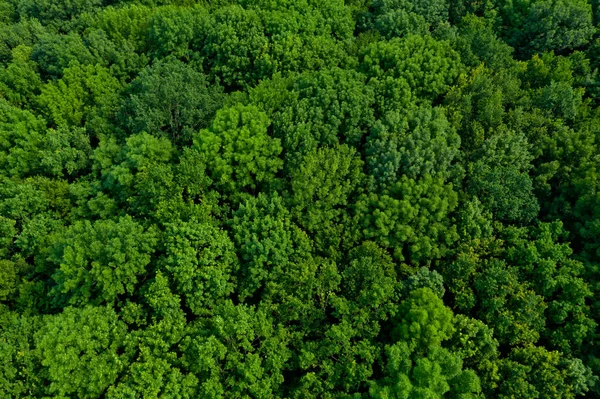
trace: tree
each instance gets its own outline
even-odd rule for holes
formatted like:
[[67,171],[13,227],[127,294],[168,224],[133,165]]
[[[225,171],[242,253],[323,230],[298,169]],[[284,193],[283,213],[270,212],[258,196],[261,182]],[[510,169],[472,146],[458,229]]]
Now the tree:
[[494,329],[494,335],[500,343],[517,344],[536,344],[541,338],[549,347],[569,353],[578,353],[595,325],[584,299],[592,294],[582,277],[584,269],[582,264],[571,258],[572,251],[567,244],[560,242],[565,233],[560,223],[544,224],[533,227],[506,227],[497,229],[496,238],[476,239],[460,248],[456,259],[440,269],[448,285],[448,290],[454,295],[454,306],[464,312],[475,310],[475,315]]
[[194,138],[194,147],[204,159],[207,165],[207,171],[215,186],[224,193],[234,198],[239,197],[245,192],[255,193],[268,186],[274,181],[276,172],[282,167],[283,161],[278,157],[282,149],[279,139],[271,137],[268,132],[270,122],[266,114],[254,106],[244,106],[240,104],[220,110],[211,124],[210,128],[201,130]]
[[352,396],[359,395],[366,390],[368,380],[373,376],[375,362],[380,356],[380,350],[367,336],[360,326],[353,326],[352,315],[347,315],[338,323],[331,323],[325,328],[318,332],[317,339],[304,339],[299,350],[299,369],[303,371],[292,391],[295,398],[308,397],[318,397],[323,395]]
[[461,61],[466,65],[472,67],[476,67],[483,62],[489,68],[496,71],[506,70],[512,67],[515,62],[513,58],[514,49],[504,42],[498,36],[494,30],[493,24],[489,21],[481,17],[477,17],[472,14],[467,14],[461,21],[458,27],[460,34],[456,38],[456,45],[461,57]]
[[411,35],[405,38],[373,43],[362,51],[360,69],[370,78],[382,79],[389,76],[395,79],[402,78],[408,82],[409,86],[418,96],[432,100],[437,98],[448,90],[449,86],[453,84],[461,69],[458,53],[453,50],[448,42],[435,40],[430,36]]
[[62,35],[51,33],[40,35],[39,39],[33,47],[32,58],[39,66],[42,72],[42,79],[59,78],[63,76],[63,72],[72,62],[76,61],[81,65],[85,65],[94,64],[96,61],[78,34],[73,32],[66,35]]
[[85,129],[76,127],[71,129],[68,128],[50,129],[46,132],[45,139],[41,146],[41,167],[47,175],[59,177],[75,177],[86,174],[91,165],[90,159],[92,151],[91,147],[90,138]]
[[270,76],[273,71],[273,67],[265,56],[268,48],[268,40],[264,33],[264,27],[258,13],[254,10],[246,10],[237,5],[232,5],[220,8],[213,13],[210,24],[208,24],[201,52],[205,62],[204,68],[211,71],[213,79],[218,78],[226,87],[237,88],[247,88],[255,85],[263,77]]
[[426,35],[429,32],[430,26],[434,28],[448,20],[449,3],[444,0],[428,1],[419,1],[413,2],[402,0],[378,0],[373,2],[372,6],[373,12],[373,24],[375,28],[388,38],[406,36],[410,34]]
[[43,141],[43,134],[46,123],[44,119],[26,110],[22,110],[10,104],[4,99],[0,98],[0,148],[2,151],[0,154],[0,162],[1,174],[4,176],[26,176],[39,172],[40,166],[40,148]]
[[47,259],[50,254],[51,243],[56,241],[63,232],[69,218],[69,213],[73,206],[69,198],[69,184],[65,181],[55,180],[40,176],[35,176],[23,180],[3,178],[0,191],[0,212],[3,216],[3,230],[8,233],[4,241],[7,245],[5,249],[7,256],[19,269],[18,281],[23,283],[24,292],[28,290],[28,286],[35,291],[10,298],[20,303],[21,308],[35,311],[49,308],[49,300],[41,301],[34,299],[37,295],[46,295],[49,284],[46,284],[54,268],[50,264]]
[[12,104],[18,107],[29,106],[34,102],[34,97],[38,94],[42,84],[37,65],[31,59],[32,48],[24,45],[19,45],[12,50],[11,55],[11,61],[2,71],[0,75],[0,96],[4,97]]
[[39,350],[36,349],[35,334],[45,325],[41,317],[20,315],[16,312],[10,312],[4,305],[0,305],[0,390],[0,394],[10,397],[41,396],[45,394],[44,387],[46,382],[42,367]]
[[366,158],[370,174],[375,180],[379,188],[383,188],[395,182],[402,176],[417,179],[427,175],[436,174],[446,180],[452,180],[460,175],[460,167],[456,165],[455,159],[459,154],[460,138],[447,119],[443,109],[425,106],[415,109],[390,112],[382,119],[376,122],[371,129],[366,146]]
[[[152,55],[157,59],[161,59],[171,55],[179,59],[198,61],[198,54],[195,52],[202,47],[202,42],[210,26],[211,20],[208,10],[201,7],[196,7],[192,8],[186,7],[167,6],[155,9],[150,16],[143,21],[147,24],[147,45]],[[183,83],[188,81],[183,77]],[[180,88],[187,87],[183,84]],[[173,86],[174,92],[178,91]]]
[[233,244],[225,232],[217,228],[211,223],[199,223],[198,221],[180,222],[167,225],[164,237],[165,254],[164,267],[175,284],[177,291],[181,294],[185,304],[193,314],[202,315],[207,313],[233,292],[234,288],[233,274],[238,271],[239,267]]
[[99,29],[106,33],[110,40],[119,45],[130,43],[136,51],[136,53],[143,53],[147,50],[148,42],[147,36],[148,30],[149,18],[158,11],[142,4],[126,3],[115,7],[111,5],[104,7],[95,15],[95,19],[90,22],[91,27]]
[[380,6],[375,12],[373,18],[373,27],[385,37],[389,39],[397,37],[403,37],[411,35],[416,35],[423,36],[428,34],[431,26],[423,16],[411,11],[410,2],[404,7],[393,8],[388,5],[382,6],[384,1],[378,2]]
[[339,253],[345,230],[349,221],[347,216],[354,197],[361,191],[364,178],[362,170],[362,161],[354,148],[343,145],[330,148],[323,148],[307,154],[303,157],[298,166],[289,172],[290,188],[288,203],[293,216],[298,222],[314,239],[315,246],[319,251],[335,258]]
[[501,362],[499,358],[500,357],[499,344],[496,338],[494,338],[494,330],[481,321],[461,314],[456,314],[454,321],[454,325],[456,330],[453,336],[446,344],[448,349],[454,354],[462,358],[464,367],[469,368],[475,371],[481,382],[482,391],[486,398],[494,395],[501,379],[499,370]]
[[366,239],[370,239],[391,250],[396,259],[407,262],[410,266],[446,255],[449,247],[457,238],[456,227],[451,225],[447,216],[457,205],[458,197],[451,184],[444,184],[443,178],[426,175],[421,179],[416,180],[403,176],[394,184],[379,193],[362,194],[356,201],[354,217],[357,233]]
[[186,368],[196,375],[201,382],[197,394],[204,397],[235,396],[253,396],[259,398],[280,397],[281,385],[284,381],[283,373],[287,362],[291,355],[287,347],[290,337],[285,327],[274,323],[272,319],[265,311],[242,305],[234,305],[229,301],[217,308],[212,318],[196,325],[183,340],[181,344],[183,355],[182,361]]
[[220,80],[228,90],[247,89],[256,85],[260,80],[268,79],[276,72],[283,73],[325,69],[352,62],[340,41],[352,38],[353,24],[349,11],[342,1],[337,0],[324,3],[317,3],[310,1],[289,2],[243,1],[238,5],[228,5],[217,9],[211,16],[211,21],[202,34],[204,40],[199,48],[205,70],[211,70],[211,78]]
[[[324,70],[343,65],[351,65],[353,61],[346,51],[345,46],[352,37],[354,21],[350,18],[347,7],[340,1],[333,1],[325,3],[317,3],[304,1],[291,4],[279,3],[256,9],[264,27],[264,33],[268,41],[267,53],[263,55],[264,60],[270,67],[273,74],[280,73],[285,76],[303,72]],[[265,78],[272,77],[268,74]]]
[[0,99],[0,136],[3,143],[0,147],[3,151],[0,157],[0,167],[3,175],[23,177],[37,175],[55,176],[59,177],[76,175],[90,166],[89,156],[91,152],[90,139],[84,128],[73,128],[45,129],[46,121],[27,111],[21,111]]
[[313,266],[311,262],[311,243],[306,233],[293,223],[281,197],[276,193],[271,196],[261,193],[255,198],[250,198],[236,210],[230,223],[233,231],[233,237],[241,260],[240,275],[237,282],[239,294],[242,299],[254,295],[257,291],[267,298],[292,293],[285,290],[293,286],[290,280],[296,272]]
[[439,346],[444,341],[451,337],[454,332],[453,321],[453,315],[450,309],[444,306],[443,302],[428,288],[423,288],[413,291],[408,298],[401,302],[398,312],[398,320],[393,332],[393,336],[396,341],[403,341],[416,348],[420,351]]
[[186,398],[186,399],[195,397],[198,380],[193,374],[184,374],[179,368],[175,367],[170,364],[171,356],[173,352],[169,352],[167,357],[156,356],[151,349],[145,347],[141,347],[139,357],[126,370],[126,375],[123,380],[112,386],[107,390],[109,398],[122,399],[134,397],[142,397],[146,398],[155,397],[159,395],[168,395],[174,397]]
[[348,259],[341,271],[341,290],[339,295],[332,299],[336,314],[342,319],[351,323],[359,335],[365,338],[375,338],[380,332],[381,324],[386,322],[390,317],[398,312],[396,304],[401,290],[401,283],[398,278],[394,263],[388,254],[374,243],[367,241],[356,247],[349,254]]
[[561,222],[539,224],[536,228],[531,228],[527,233],[522,229],[514,229],[508,228],[505,233],[507,242],[510,246],[506,252],[508,260],[519,267],[521,278],[531,282],[537,293],[543,296],[548,305],[547,320],[547,326],[543,335],[549,342],[551,348],[560,350],[566,354],[579,354],[597,324],[591,319],[592,314],[584,298],[593,296],[584,278],[585,272],[584,265],[572,257],[573,252],[569,244],[561,241],[566,237],[566,233]]
[[41,363],[45,368],[49,384],[47,388],[47,394],[64,396],[69,395],[76,395],[82,398],[91,398],[98,397],[112,384],[116,381],[127,362],[126,356],[119,353],[123,347],[127,332],[125,324],[119,320],[117,314],[110,308],[87,306],[83,308],[67,307],[61,314],[54,316],[49,316],[44,326],[36,332],[35,337],[36,348],[40,353]]
[[573,398],[586,392],[593,385],[595,380],[580,362],[563,358],[559,352],[548,351],[542,347],[528,346],[521,348],[515,348],[507,360],[502,363],[501,371],[504,379],[499,388],[499,397],[506,398],[513,396],[527,395],[531,397],[550,398],[554,397]]
[[2,33],[0,36],[0,60],[4,65],[12,59],[12,50],[21,45],[30,47],[34,47],[42,37],[46,35],[46,30],[40,23],[40,22],[34,19],[35,20],[26,20],[15,23],[4,23],[0,24],[0,32]]
[[536,343],[540,338],[546,323],[544,312],[547,306],[542,296],[537,293],[525,282],[520,281],[515,270],[508,267],[501,261],[495,260],[487,264],[475,283],[475,290],[479,306],[478,316],[487,324],[493,326],[495,333],[501,343],[506,343],[512,346]]
[[573,398],[600,395],[600,344],[596,332],[600,316],[600,183],[598,146],[600,138],[600,44],[595,27],[600,20],[600,0],[452,0],[0,0],[0,398],[326,398]]
[[222,103],[222,89],[217,86],[209,86],[204,75],[197,72],[189,66],[174,58],[166,58],[143,70],[131,84],[128,90],[129,98],[126,103],[124,112],[121,116],[125,127],[132,133],[144,132],[158,136],[165,136],[171,139],[175,144],[182,145],[189,144],[193,135],[199,130],[207,127]]
[[17,11],[21,19],[34,18],[38,19],[43,25],[47,25],[58,30],[68,31],[71,25],[73,19],[83,13],[92,11],[98,8],[102,5],[102,0],[94,0],[90,1],[82,0],[77,0],[65,3],[55,0],[48,0],[38,1],[24,0],[18,2]]
[[533,184],[528,172],[532,167],[531,162],[533,158],[528,150],[529,146],[524,135],[510,132],[499,132],[485,141],[483,147],[473,154],[474,162],[468,166],[466,188],[468,192],[478,197],[497,219],[512,222],[528,222],[536,217],[539,207],[533,192]]
[[156,241],[155,232],[151,229],[145,229],[130,217],[126,215],[117,221],[107,220],[93,223],[81,221],[74,224],[65,234],[61,241],[57,243],[52,259],[59,267],[53,277],[56,283],[53,292],[57,304],[64,303],[82,305],[89,303],[101,304],[105,303],[112,304],[124,295],[134,295],[137,285],[146,273]]
[[453,314],[431,290],[424,288],[413,291],[409,297],[400,303],[398,324],[395,330],[396,343],[386,347],[387,365],[385,372],[386,377],[379,381],[371,383],[369,394],[376,398],[399,398],[420,397],[441,398],[447,396],[454,397],[475,398],[481,389],[478,377],[470,370],[462,370],[462,359],[440,346],[441,342],[451,337],[454,331],[453,324]]
[[336,68],[307,74],[297,77],[289,89],[292,93],[289,101],[284,102],[283,107],[273,116],[273,127],[275,136],[281,138],[287,162],[295,165],[303,154],[321,147],[330,146],[340,143],[351,145],[360,149],[360,145],[369,126],[373,121],[372,105],[373,101],[373,93],[371,88],[365,85],[365,77],[359,73]]
[[[502,132],[507,129],[509,115],[513,116],[512,122],[520,116],[519,105],[524,94],[521,87],[521,82],[513,69],[503,69],[497,72],[492,71],[481,65],[471,70],[469,76],[462,76],[446,97],[445,101],[448,106],[448,117],[461,137],[461,149],[468,154],[482,147],[485,140],[498,132]],[[523,132],[528,130],[518,124],[511,129]]]
[[126,138],[124,146],[119,146],[115,138],[111,136],[102,136],[98,147],[94,152],[94,170],[98,174],[101,184],[93,188],[97,198],[106,194],[110,194],[110,200],[116,202],[133,213],[148,216],[153,214],[161,200],[171,197],[176,196],[179,190],[174,181],[174,174],[170,164],[174,156],[174,147],[167,138],[158,138],[145,133],[140,133]]
[[44,86],[40,95],[38,101],[48,119],[57,127],[70,128],[85,127],[96,135],[101,132],[105,132],[111,127],[107,120],[116,113],[121,86],[117,79],[112,76],[107,69],[100,66],[73,64],[63,70],[63,77],[55,82],[51,82]]
[[136,53],[135,44],[127,40],[119,42],[117,38],[111,39],[108,33],[102,29],[90,28],[84,32],[83,40],[97,64],[106,67],[114,77],[118,79],[123,85],[129,82],[148,64],[148,57],[143,53]]
[[[131,361],[120,377],[118,382],[112,385],[107,391],[110,398],[128,398],[133,396],[150,397],[162,394],[184,398],[191,398],[195,393],[199,382],[196,376],[190,373],[186,373],[181,366],[181,358],[171,349],[182,340],[186,331],[187,320],[181,306],[180,297],[172,292],[169,279],[159,271],[143,289],[144,299],[140,302],[148,307],[144,307],[139,303],[129,302],[130,308],[125,307],[123,312],[127,323],[132,324],[141,324],[141,328],[134,331],[126,342],[125,352],[130,356]],[[145,321],[142,317],[134,321],[132,317],[134,313],[147,313]],[[133,309],[142,310],[137,312]]]
[[351,38],[354,31],[354,22],[351,14],[346,6],[344,1],[339,0],[335,0],[325,3],[316,2],[308,0],[291,1],[287,0],[282,1],[264,0],[241,0],[239,3],[245,8],[249,8],[266,11],[265,19],[272,12],[290,12],[294,15],[298,15],[306,24],[298,24],[297,28],[300,32],[309,34],[313,32],[320,34],[329,34],[341,40]]
[[575,49],[584,45],[591,40],[594,30],[592,19],[592,8],[588,1],[542,0],[527,2],[518,2],[520,6],[513,6],[511,2],[507,2],[501,9],[501,14],[505,23],[510,27],[506,32],[508,42],[518,49],[522,56],[528,56],[532,54],[547,51],[555,51],[562,52]]

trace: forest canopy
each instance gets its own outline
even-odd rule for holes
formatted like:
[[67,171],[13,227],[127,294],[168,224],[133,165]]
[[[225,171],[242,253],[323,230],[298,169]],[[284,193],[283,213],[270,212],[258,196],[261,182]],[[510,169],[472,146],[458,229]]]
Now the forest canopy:
[[570,399],[600,396],[600,215],[600,1],[587,0],[0,0],[0,398],[193,398]]

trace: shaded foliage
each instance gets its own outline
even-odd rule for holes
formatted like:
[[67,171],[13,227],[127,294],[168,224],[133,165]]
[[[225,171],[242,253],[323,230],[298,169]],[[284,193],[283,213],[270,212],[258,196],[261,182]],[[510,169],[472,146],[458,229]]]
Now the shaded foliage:
[[600,66],[599,9],[597,0],[212,0],[0,0],[0,397],[5,398],[449,398],[579,398],[600,396],[600,301],[600,155]]

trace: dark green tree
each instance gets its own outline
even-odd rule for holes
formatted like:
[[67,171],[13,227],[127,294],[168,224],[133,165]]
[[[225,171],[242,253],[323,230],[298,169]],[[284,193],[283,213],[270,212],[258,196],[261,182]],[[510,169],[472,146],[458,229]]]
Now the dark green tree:
[[534,0],[536,1],[501,2],[500,11],[504,22],[508,28],[505,33],[508,42],[519,50],[520,55],[525,56],[540,52],[549,51],[563,52],[575,49],[584,45],[590,41],[595,30],[592,20],[592,8],[590,2],[579,0],[574,1],[556,0]]
[[472,370],[462,370],[462,358],[441,347],[441,343],[451,337],[454,333],[453,314],[431,290],[424,288],[413,291],[409,297],[400,303],[399,318],[394,334],[398,342],[386,347],[387,365],[384,379],[371,383],[370,396],[377,398],[407,398],[411,397],[436,398],[449,397],[476,398],[481,389],[479,379]]
[[209,85],[204,75],[174,58],[168,58],[157,62],[142,71],[128,88],[129,97],[125,104],[121,118],[127,131],[131,133],[145,132],[153,135],[169,137],[177,145],[188,145],[191,141],[193,135],[200,129],[208,127],[217,110],[221,107],[223,99],[221,87]]
[[510,132],[499,132],[485,140],[481,149],[473,153],[473,162],[468,166],[466,180],[466,191],[478,197],[497,219],[504,221],[517,222],[528,222],[535,218],[540,208],[533,192],[533,183],[528,172],[533,167],[531,163],[533,159],[529,151],[529,145],[524,135]]
[[450,246],[458,237],[455,226],[451,223],[448,215],[457,207],[458,197],[451,184],[445,184],[442,178],[425,175],[423,178],[416,180],[403,176],[395,184],[391,185],[379,194],[373,193],[362,195],[356,200],[354,222],[358,234],[366,239],[372,240],[393,252],[395,259],[407,262],[409,268],[419,263],[445,256]]

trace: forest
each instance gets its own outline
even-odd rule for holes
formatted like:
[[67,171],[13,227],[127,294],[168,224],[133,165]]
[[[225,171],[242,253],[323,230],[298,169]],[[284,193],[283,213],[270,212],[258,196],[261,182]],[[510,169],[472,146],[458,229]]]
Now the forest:
[[567,399],[600,398],[600,247],[600,0],[0,0],[0,398],[333,399]]

